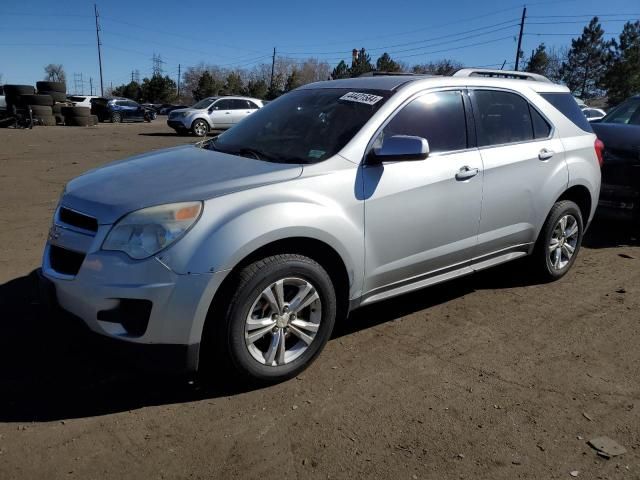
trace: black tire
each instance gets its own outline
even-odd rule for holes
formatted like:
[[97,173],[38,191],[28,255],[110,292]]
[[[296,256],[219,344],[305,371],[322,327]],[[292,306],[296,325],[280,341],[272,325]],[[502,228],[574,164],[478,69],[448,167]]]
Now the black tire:
[[[213,345],[213,355],[210,350],[202,356],[205,363],[203,367],[204,372],[216,371],[212,365],[223,366],[223,373],[233,372],[243,379],[260,383],[275,383],[291,378],[307,368],[320,353],[330,338],[336,319],[337,304],[335,291],[331,279],[325,269],[315,261],[305,256],[294,254],[282,254],[264,258],[245,267],[233,277],[232,286],[229,291],[230,299],[226,305],[224,318],[211,319],[215,326],[206,330],[212,337],[205,339],[205,346]],[[312,341],[300,356],[282,365],[268,366],[255,359],[249,351],[245,339],[245,322],[255,301],[265,289],[278,280],[291,277],[303,280],[311,284],[317,292],[321,307],[319,326]],[[288,332],[288,340],[294,343],[300,340]],[[313,307],[313,304],[307,308],[309,313]]]
[[56,92],[66,94],[66,84],[63,82],[41,81],[37,81],[36,86],[38,92]]
[[38,93],[41,95],[47,95],[51,96],[55,103],[56,102],[65,102],[67,101],[67,97],[65,93],[54,91],[40,91],[39,89]]
[[[532,258],[533,268],[538,277],[543,281],[553,281],[561,278],[569,271],[576,259],[581,245],[583,234],[583,221],[580,209],[574,202],[567,200],[556,202],[552,208],[544,224],[537,241]],[[561,246],[565,244],[574,249],[572,255],[564,265],[560,267],[554,266],[552,259],[551,240],[559,231],[559,223],[562,218],[567,216],[574,217],[578,228],[575,245],[571,245],[569,241],[564,240],[564,232],[558,248],[553,251],[559,251],[561,261],[564,262],[562,255],[566,252]],[[558,255],[554,255],[554,260],[557,256]]]
[[91,113],[90,107],[63,106],[61,109],[61,113],[66,117],[89,117]]
[[88,118],[90,118],[90,125],[92,126],[94,126],[98,125],[99,121],[98,117],[96,115],[92,115]]
[[35,117],[52,116],[53,114],[52,107],[48,106],[36,105],[30,105],[26,108],[31,108],[32,114]]
[[91,126],[91,117],[85,116],[65,116],[65,125],[70,126]]
[[16,85],[9,84],[2,86],[6,97],[17,97],[21,95],[30,94],[35,94],[35,88],[30,85]]
[[54,116],[50,115],[51,116],[42,116],[34,117],[34,121],[38,124],[45,126],[54,126],[57,124],[56,119]]
[[196,119],[191,126],[191,130],[193,134],[199,137],[205,137],[208,133],[210,129],[209,125],[206,120],[202,119]]
[[65,121],[64,116],[60,114],[54,114],[54,115],[56,122],[57,125],[64,125]]
[[31,105],[53,106],[53,98],[48,95],[30,94],[20,95],[19,100],[20,104],[24,106]]
[[64,103],[54,103],[52,110],[54,114],[62,114],[62,108],[71,106],[70,104]]
[[122,121],[122,117],[120,113],[118,112],[113,112],[110,117],[111,123],[121,123]]

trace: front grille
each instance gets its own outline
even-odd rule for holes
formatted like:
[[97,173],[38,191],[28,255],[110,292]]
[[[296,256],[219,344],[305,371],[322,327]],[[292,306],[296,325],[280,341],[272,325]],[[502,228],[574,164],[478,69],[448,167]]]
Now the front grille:
[[86,230],[95,232],[98,228],[98,223],[96,218],[75,211],[65,207],[61,207],[59,213],[59,217],[61,221],[69,225],[77,227]]
[[60,273],[68,275],[76,275],[78,272],[85,258],[85,254],[80,253],[65,249],[54,245],[50,245],[49,250],[49,261],[52,269]]

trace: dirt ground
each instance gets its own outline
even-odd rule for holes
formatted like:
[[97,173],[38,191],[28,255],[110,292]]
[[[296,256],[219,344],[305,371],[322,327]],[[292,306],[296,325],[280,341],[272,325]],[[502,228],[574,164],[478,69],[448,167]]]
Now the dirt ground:
[[[42,127],[29,131],[0,130],[0,464],[0,479],[174,479],[250,478],[537,479],[573,478],[569,472],[578,471],[578,479],[640,479],[640,242],[627,224],[600,218],[593,224],[574,268],[563,280],[549,284],[534,284],[519,262],[359,310],[339,326],[320,358],[302,376],[282,384],[258,390],[231,388],[223,384],[205,389],[183,377],[147,374],[132,367],[68,319],[57,316],[38,303],[34,277],[56,202],[65,181],[95,166],[139,152],[195,141],[188,137],[176,137],[160,118],[151,124],[103,125],[94,128]],[[627,454],[607,460],[599,457],[585,442],[603,434],[625,446]]]

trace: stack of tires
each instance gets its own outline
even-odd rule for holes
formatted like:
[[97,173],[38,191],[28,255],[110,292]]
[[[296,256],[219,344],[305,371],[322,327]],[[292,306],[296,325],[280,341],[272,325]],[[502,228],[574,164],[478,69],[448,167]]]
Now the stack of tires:
[[12,85],[8,84],[3,86],[8,113],[13,113],[14,109],[18,109],[22,107],[22,105],[20,97],[23,95],[31,95],[35,94],[35,88],[30,85]]
[[67,105],[66,84],[63,82],[39,81],[36,85],[38,93],[44,95],[48,95],[52,97],[52,114],[55,119],[55,123],[62,124],[64,120],[60,109],[65,105]]
[[67,106],[62,106],[61,111],[64,118],[64,124],[67,126],[93,126],[98,124],[96,115],[91,115],[91,109],[87,107]]
[[20,96],[20,102],[27,112],[31,110],[32,118],[35,125],[56,126],[56,120],[52,113],[53,99],[49,94],[25,94]]

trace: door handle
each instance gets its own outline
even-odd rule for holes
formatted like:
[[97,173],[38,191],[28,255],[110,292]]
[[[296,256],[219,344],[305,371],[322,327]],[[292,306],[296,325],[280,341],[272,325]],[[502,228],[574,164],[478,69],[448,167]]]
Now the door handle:
[[225,112],[226,115],[228,115],[232,112]]
[[477,168],[472,168],[468,166],[464,166],[459,169],[455,176],[456,180],[466,180],[471,178],[475,176],[479,173],[479,169]]
[[544,148],[539,152],[538,156],[539,160],[543,161],[552,158],[555,152],[551,150]]

